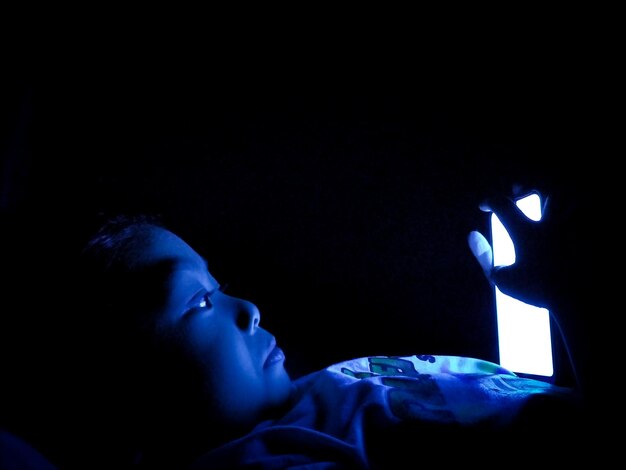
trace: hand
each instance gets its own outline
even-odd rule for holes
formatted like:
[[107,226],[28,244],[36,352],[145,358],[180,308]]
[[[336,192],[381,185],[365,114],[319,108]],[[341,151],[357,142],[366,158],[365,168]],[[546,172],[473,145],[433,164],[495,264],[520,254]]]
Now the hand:
[[493,266],[493,255],[492,248],[486,238],[478,231],[469,232],[468,243],[471,250],[489,281],[504,293],[527,303],[548,308],[559,301],[566,288],[568,272],[564,262],[567,258],[563,253],[563,247],[567,245],[560,237],[566,235],[559,231],[562,227],[558,226],[550,210],[548,197],[544,201],[541,221],[534,221],[526,217],[518,207],[513,199],[504,197],[493,197],[480,206],[481,210],[494,212],[505,227],[515,246],[516,259],[514,264],[507,266]]
[[[549,309],[561,335],[561,343],[566,351],[558,354],[561,362],[557,366],[558,381],[571,385],[572,381],[567,378],[568,372],[564,363],[569,363],[574,382],[584,402],[594,403],[586,397],[590,394],[588,389],[590,365],[588,338],[590,330],[586,323],[584,296],[589,290],[595,271],[589,268],[589,260],[596,254],[589,230],[594,227],[585,218],[577,217],[577,210],[586,209],[577,198],[562,198],[544,199],[541,221],[530,220],[519,210],[513,198],[495,197],[480,206],[481,210],[494,212],[505,227],[514,244],[516,256],[515,262],[508,266],[493,266],[493,251],[487,239],[477,231],[470,232],[468,236],[469,247],[489,281],[504,293],[527,303]],[[517,194],[521,195],[530,193],[525,191]]]

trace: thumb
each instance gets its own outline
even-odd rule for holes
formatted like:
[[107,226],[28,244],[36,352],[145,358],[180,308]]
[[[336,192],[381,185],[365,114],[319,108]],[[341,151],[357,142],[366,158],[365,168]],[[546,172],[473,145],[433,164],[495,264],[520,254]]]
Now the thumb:
[[493,267],[493,254],[491,246],[485,237],[479,231],[471,231],[468,236],[468,244],[471,251],[483,270],[488,279],[490,277]]

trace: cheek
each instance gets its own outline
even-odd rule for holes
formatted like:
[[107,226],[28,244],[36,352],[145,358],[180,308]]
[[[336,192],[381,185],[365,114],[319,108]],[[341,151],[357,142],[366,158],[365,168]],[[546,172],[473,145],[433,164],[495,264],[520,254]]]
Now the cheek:
[[240,334],[236,332],[223,332],[219,336],[215,337],[211,343],[203,342],[196,347],[196,357],[211,377],[233,387],[240,387],[257,379],[258,375],[258,371],[253,357],[248,346]]
[[171,375],[178,380],[186,383],[188,377],[193,379],[194,383],[201,385],[205,380],[205,375],[210,371],[215,357],[219,357],[218,350],[219,335],[209,322],[193,319],[193,321],[184,321],[174,324],[169,324],[158,329],[156,333],[157,339],[155,344],[156,350],[156,365],[162,364],[161,372],[157,370],[157,375]]
[[212,354],[218,346],[222,335],[227,334],[228,327],[227,323],[223,321],[216,315],[194,315],[183,320],[174,328],[175,340],[180,344],[182,348],[187,350],[192,354],[200,357]]
[[179,339],[183,344],[183,349],[189,361],[203,373],[206,382],[218,388],[223,384],[229,384],[233,387],[245,386],[246,383],[253,382],[258,378],[258,372],[254,358],[246,342],[235,325],[227,322],[213,321],[187,325]]

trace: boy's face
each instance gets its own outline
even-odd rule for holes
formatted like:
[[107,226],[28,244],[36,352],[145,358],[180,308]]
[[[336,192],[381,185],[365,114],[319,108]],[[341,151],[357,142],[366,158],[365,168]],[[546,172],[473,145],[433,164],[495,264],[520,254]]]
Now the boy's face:
[[[290,395],[291,381],[284,367],[284,356],[270,333],[259,326],[260,315],[256,306],[250,302],[227,295],[220,291],[218,283],[209,272],[205,260],[178,236],[162,228],[153,227],[145,250],[134,255],[141,265],[166,264],[168,274],[163,284],[165,294],[155,312],[150,330],[156,332],[156,344],[171,353],[170,360],[180,361],[180,370],[190,371],[201,391],[202,401],[196,404],[204,409],[193,410],[200,416],[211,419],[211,423],[237,427],[252,425],[270,409],[283,405]],[[176,393],[191,401],[199,390],[186,391],[182,382]],[[182,408],[189,409],[189,402]]]

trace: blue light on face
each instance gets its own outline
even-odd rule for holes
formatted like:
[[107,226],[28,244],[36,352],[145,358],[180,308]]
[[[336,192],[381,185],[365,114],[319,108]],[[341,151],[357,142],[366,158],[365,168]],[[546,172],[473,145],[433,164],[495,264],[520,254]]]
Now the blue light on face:
[[[549,377],[553,375],[553,362],[549,310],[522,302],[503,293],[496,287],[495,292],[498,337],[499,359],[502,366],[515,372]],[[508,233],[496,215],[492,214],[491,219],[494,266],[510,265],[515,262],[515,252],[514,245]],[[516,201],[517,205],[526,216],[535,221],[541,221],[541,202],[538,194],[532,194]]]

